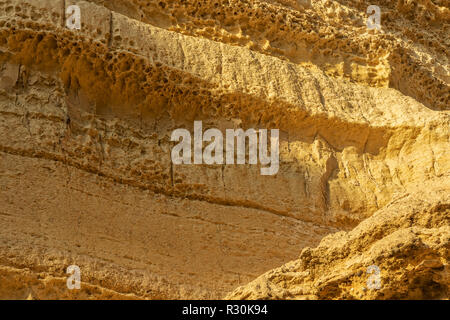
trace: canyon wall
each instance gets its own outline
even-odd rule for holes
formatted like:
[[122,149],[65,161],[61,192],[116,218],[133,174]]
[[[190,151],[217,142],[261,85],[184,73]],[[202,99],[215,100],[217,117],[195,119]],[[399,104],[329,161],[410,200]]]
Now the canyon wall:
[[[450,140],[449,5],[446,0],[394,1],[249,1],[29,0],[1,0],[0,5],[0,245],[0,298],[65,299],[94,298],[145,299],[220,298],[242,298],[343,298],[448,297],[448,284]],[[179,127],[192,131],[195,120],[202,120],[204,129],[280,129],[280,169],[275,176],[260,175],[260,165],[174,165],[171,160],[171,133]],[[385,291],[349,293],[353,274],[376,262],[385,273],[406,272],[407,266],[435,260],[440,272],[431,293],[404,294],[405,290],[427,287],[425,281],[410,287],[396,278],[385,278]],[[287,287],[261,292],[252,285],[241,287],[262,274],[293,259],[294,285],[285,279],[284,268],[273,270]],[[418,249],[405,251],[414,261],[372,252],[381,240],[388,253],[398,238],[405,239],[402,248],[421,240]],[[382,30],[367,30],[366,9],[369,4],[380,5]],[[82,289],[68,291],[66,267],[75,264],[81,268]],[[66,9],[73,4],[81,9],[81,29],[68,29]],[[358,247],[352,243],[362,237],[360,229],[371,235]],[[317,255],[319,262],[307,266],[306,255]],[[318,279],[328,272],[335,276],[330,289],[329,280]],[[356,266],[346,261],[366,252]],[[302,274],[313,271],[321,274],[307,279]],[[270,282],[264,274],[257,284]]]

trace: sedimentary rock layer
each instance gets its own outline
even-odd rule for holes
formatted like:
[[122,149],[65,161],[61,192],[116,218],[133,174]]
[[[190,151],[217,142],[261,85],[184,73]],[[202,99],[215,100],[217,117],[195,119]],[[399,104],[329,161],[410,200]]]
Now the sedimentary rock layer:
[[[411,191],[396,199],[367,219],[350,232],[341,232],[325,237],[315,249],[306,248],[301,253],[299,259],[288,263],[279,268],[270,271],[245,286],[238,288],[226,297],[230,299],[448,299],[450,291],[450,198],[448,193],[449,177],[417,186],[416,191]],[[379,275],[378,284],[371,278]]]
[[[449,10],[445,3],[424,1],[412,7],[399,1],[395,7],[388,1],[379,3],[383,11],[383,32],[368,32],[363,21],[365,9],[361,2],[317,1],[220,1],[210,2],[146,1],[0,0],[0,204],[0,247],[0,297],[71,298],[217,298],[270,269],[295,258],[303,247],[317,245],[323,236],[342,230],[348,231],[418,183],[437,179],[444,182],[450,172],[448,37]],[[277,176],[261,176],[258,165],[173,165],[170,158],[170,132],[181,127],[192,130],[194,120],[201,120],[206,128],[280,128],[281,165]],[[82,267],[83,290],[68,292],[65,286],[65,268],[72,263]],[[81,8],[81,30],[67,29],[65,9],[74,3]],[[419,18],[428,28],[419,28],[412,20]],[[425,5],[433,15],[427,18],[420,8]]]

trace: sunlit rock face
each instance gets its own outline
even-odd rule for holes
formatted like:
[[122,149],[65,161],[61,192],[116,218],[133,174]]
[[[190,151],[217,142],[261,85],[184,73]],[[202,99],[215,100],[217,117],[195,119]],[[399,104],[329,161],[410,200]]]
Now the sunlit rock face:
[[[125,0],[2,0],[0,8],[0,299],[135,299],[274,298],[329,299],[448,298],[450,155],[449,25],[450,9],[444,0],[394,1],[247,0],[179,1]],[[261,175],[262,163],[174,164],[170,154],[176,143],[170,138],[175,129],[186,129],[194,135],[194,121],[202,121],[202,130],[217,129],[225,134],[227,129],[279,130],[279,167],[274,175]],[[70,290],[67,285],[69,265],[80,266],[81,289]],[[380,6],[380,29],[370,30],[366,22],[371,3]],[[379,269],[381,287],[375,290],[366,287],[372,264]]]

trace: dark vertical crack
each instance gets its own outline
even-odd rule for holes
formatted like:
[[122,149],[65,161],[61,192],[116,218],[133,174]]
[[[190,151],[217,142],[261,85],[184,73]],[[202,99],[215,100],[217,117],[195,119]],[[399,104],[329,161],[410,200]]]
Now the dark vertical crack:
[[62,19],[61,24],[61,25],[64,29],[66,22],[66,0],[62,0],[62,6],[61,21]]
[[33,136],[31,132],[29,120],[28,115],[28,111],[25,107],[24,105],[19,106],[18,102],[19,90],[19,89],[23,89],[22,68],[23,66],[19,64],[18,67],[16,84],[15,82],[14,86],[16,89],[15,95],[15,99],[14,103],[16,107],[21,107],[22,108],[24,113],[22,118],[22,122],[23,124],[27,130],[32,140],[33,144],[34,144]]
[[110,12],[110,17],[109,21],[110,23],[109,30],[108,43],[107,45],[110,50],[112,46],[113,32],[113,14],[111,10]]
[[225,165],[223,164],[221,168],[221,176],[224,189],[224,193],[226,189],[225,184],[224,177],[224,173]]
[[99,172],[101,169],[102,165],[105,160],[105,152],[103,143],[102,138],[102,136],[99,132],[98,137],[98,138],[100,146],[100,151],[101,159],[99,165]]
[[288,148],[289,156],[291,152],[290,145],[290,134],[288,130],[287,137],[288,135],[287,141],[288,139]]
[[332,176],[333,175],[335,170],[338,169],[338,163],[336,157],[332,154],[327,160],[326,165],[326,169],[320,180],[321,190],[322,191],[323,207],[324,212],[327,212],[330,207],[330,191],[329,180]]
[[171,160],[172,159],[169,159],[170,163],[170,174],[171,186],[174,187],[174,179],[173,174],[174,176],[173,169],[173,164]]

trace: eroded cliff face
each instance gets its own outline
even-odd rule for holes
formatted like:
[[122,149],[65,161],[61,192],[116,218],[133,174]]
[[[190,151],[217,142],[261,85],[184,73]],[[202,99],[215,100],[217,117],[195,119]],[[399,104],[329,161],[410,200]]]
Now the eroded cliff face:
[[[0,0],[0,237],[0,298],[218,298],[269,270],[296,258],[304,247],[315,247],[325,235],[341,232],[324,239],[317,249],[304,249],[291,283],[281,269],[274,271],[284,290],[239,289],[227,297],[246,298],[363,298],[448,297],[448,219],[450,159],[449,146],[449,7],[447,1],[374,1],[382,9],[382,31],[366,30],[366,1],[146,1]],[[275,176],[262,176],[258,165],[172,165],[170,134],[177,128],[193,129],[194,120],[202,120],[204,128],[276,128],[280,130],[280,170]],[[382,272],[400,274],[383,280],[385,290],[349,292],[353,285],[342,285],[374,259]],[[412,275],[429,253],[441,263],[438,283],[425,293],[409,293],[429,285]],[[81,290],[66,289],[66,267],[75,263],[82,271]],[[66,28],[66,7],[75,4],[81,8],[81,30]],[[347,260],[359,256],[358,249],[367,252],[356,267],[347,267]],[[360,241],[361,232],[388,227],[385,231]],[[380,243],[394,253],[388,256],[372,251]],[[307,265],[304,256],[314,253],[321,262]],[[416,252],[410,248],[409,241],[421,243]],[[405,246],[394,251],[398,237]],[[329,239],[339,239],[328,252]],[[364,243],[357,248],[348,237]],[[414,223],[423,216],[427,224]],[[410,226],[396,220],[410,219]],[[315,273],[305,280],[304,272]]]
[[411,191],[397,198],[367,219],[350,232],[339,232],[325,237],[315,249],[305,248],[298,259],[266,273],[247,285],[238,288],[227,296],[228,299],[448,299],[450,290],[450,229],[449,180],[439,179],[416,186],[421,191]]

